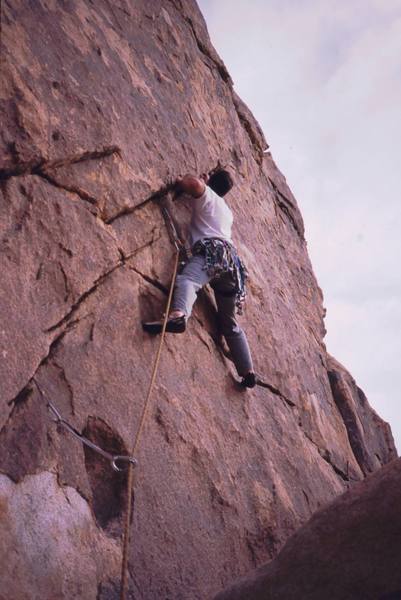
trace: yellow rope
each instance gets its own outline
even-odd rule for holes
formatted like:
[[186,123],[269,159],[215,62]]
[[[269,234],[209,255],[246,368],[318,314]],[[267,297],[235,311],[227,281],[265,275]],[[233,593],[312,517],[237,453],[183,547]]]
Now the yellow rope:
[[[158,368],[168,319],[179,262],[179,251],[176,252],[174,268],[163,324],[159,345],[154,364],[151,378],[141,417],[130,456],[134,456],[138,447],[144,425],[151,395],[156,378]],[[121,572],[120,600],[125,600],[126,594],[128,567],[128,555],[130,536],[130,529],[132,506],[132,496],[135,484],[134,475],[134,469],[132,463],[129,462],[127,482],[127,503],[125,524],[123,546],[123,554]]]

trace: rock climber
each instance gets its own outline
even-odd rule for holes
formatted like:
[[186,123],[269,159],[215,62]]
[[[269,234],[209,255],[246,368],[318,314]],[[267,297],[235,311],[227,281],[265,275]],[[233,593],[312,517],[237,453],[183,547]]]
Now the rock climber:
[[[237,323],[235,312],[241,314],[246,292],[245,281],[247,276],[246,269],[238,255],[231,238],[231,231],[233,220],[232,212],[223,198],[233,187],[232,177],[227,170],[219,169],[209,177],[205,176],[201,178],[188,174],[176,181],[174,186],[176,194],[185,194],[192,197],[192,214],[189,231],[192,254],[181,273],[177,275],[171,311],[166,326],[166,331],[172,333],[183,333],[198,293],[206,284],[210,283],[216,298],[218,326],[226,341],[238,374],[242,377],[241,386],[251,388],[257,385],[249,346],[244,332]],[[144,331],[155,334],[162,332],[163,321],[143,323]]]

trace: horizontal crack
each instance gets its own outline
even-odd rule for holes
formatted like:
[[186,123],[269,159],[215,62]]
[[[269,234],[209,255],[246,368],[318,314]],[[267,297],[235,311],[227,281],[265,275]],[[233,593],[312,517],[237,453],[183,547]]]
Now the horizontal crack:
[[121,149],[117,146],[107,146],[101,149],[92,151],[85,151],[85,152],[50,161],[46,161],[43,157],[26,162],[21,163],[12,168],[6,169],[0,169],[0,179],[7,179],[11,177],[27,174],[39,174],[46,169],[55,169],[60,167],[90,160],[103,158],[115,154],[119,154],[121,157]]

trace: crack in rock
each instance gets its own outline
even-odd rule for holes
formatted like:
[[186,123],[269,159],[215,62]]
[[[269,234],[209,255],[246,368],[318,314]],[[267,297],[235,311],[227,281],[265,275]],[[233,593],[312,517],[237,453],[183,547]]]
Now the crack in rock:
[[333,398],[340,414],[346,430],[348,439],[355,459],[365,476],[375,470],[365,442],[363,427],[360,421],[356,408],[353,407],[352,393],[347,384],[342,378],[340,373],[334,369],[328,369],[327,372]]
[[134,206],[128,207],[126,206],[121,210],[104,221],[108,225],[112,224],[116,220],[120,218],[131,214],[142,208],[152,201],[157,200],[174,190],[175,184],[174,182],[170,182],[160,187],[149,196],[138,204]]
[[[108,459],[100,455],[85,444],[83,448],[85,459],[85,467],[92,493],[90,502],[97,524],[110,535],[114,537],[119,537],[123,529],[123,513],[126,502],[126,473],[112,470]],[[113,455],[127,455],[128,451],[120,435],[100,417],[88,416],[86,426],[82,432],[82,436]]]
[[64,301],[65,302],[67,301],[69,296],[70,296],[71,290],[69,284],[67,275],[63,266],[61,262],[59,261],[58,260],[58,265],[62,274],[64,283],[65,290]]
[[218,56],[212,56],[212,54],[209,47],[203,43],[203,41],[199,38],[191,18],[187,16],[183,15],[184,20],[189,24],[192,33],[199,51],[208,59],[209,59],[216,68],[222,79],[226,83],[232,88],[233,83],[232,79],[225,65],[221,59],[220,61]]
[[139,275],[146,281],[155,287],[159,290],[164,294],[167,295],[168,293],[168,289],[162,284],[157,280],[143,273],[134,267],[130,266],[129,269],[132,270]]
[[199,51],[207,60],[202,59],[206,66],[211,69],[209,62],[213,65],[226,85],[227,85],[231,95],[232,102],[240,123],[247,135],[254,152],[255,161],[260,165],[262,164],[264,153],[269,147],[265,139],[262,131],[256,121],[252,122],[251,118],[247,114],[249,111],[245,104],[234,91],[233,86],[233,81],[224,63],[216,53],[200,39],[198,35],[192,19],[184,14],[182,2],[177,3],[173,0],[169,0],[180,14],[185,22],[188,24]]
[[102,285],[107,278],[117,269],[125,263],[121,260],[108,271],[97,278],[90,288],[80,295],[76,302],[73,304],[67,314],[62,317],[59,321],[45,330],[46,333],[49,333],[57,329],[69,320],[72,315],[76,312],[84,301],[97,290],[98,287]]
[[21,389],[15,397],[7,402],[8,406],[13,405],[12,409],[0,431],[0,435],[5,431],[9,424],[9,423],[13,418],[15,412],[20,405],[26,402],[30,395],[32,394],[33,390],[30,384],[32,380],[32,377],[27,384]]
[[236,93],[231,89],[233,104],[237,114],[240,123],[248,136],[251,146],[254,151],[254,158],[258,165],[261,166],[265,152],[269,147],[264,137],[264,135],[257,122],[252,120],[252,116],[248,108]]
[[[320,448],[318,444],[301,428],[306,438],[316,447],[319,454],[332,468],[336,474],[340,476],[345,482],[350,482],[351,480],[348,473],[344,473],[336,464],[332,462],[331,455],[329,450]],[[347,467],[349,466],[349,462],[347,460]]]
[[[121,260],[108,271],[99,277],[89,289],[85,291],[73,305],[66,315],[54,325],[45,330],[45,333],[50,333],[66,323],[68,325],[51,341],[46,354],[39,362],[32,375],[27,382],[21,389],[14,398],[10,399],[7,403],[9,406],[13,405],[13,408],[0,432],[5,428],[11,418],[16,405],[22,400],[27,398],[33,390],[30,387],[32,381],[35,377],[40,367],[44,365],[53,355],[58,345],[66,334],[78,323],[89,316],[88,314],[81,318],[70,321],[71,316],[76,312],[81,305],[115,270],[124,266],[128,261],[134,257],[141,251],[153,243],[154,238],[131,253],[127,255],[122,256]],[[166,294],[167,292],[166,288],[160,284],[155,286]]]
[[154,236],[153,238],[129,254],[125,255],[121,249],[120,252],[121,259],[111,268],[105,273],[104,273],[97,278],[89,289],[82,293],[76,301],[71,307],[67,314],[66,314],[56,323],[45,330],[47,334],[57,329],[65,323],[69,321],[70,317],[76,312],[84,301],[90,296],[105,282],[108,277],[118,269],[126,265],[126,263],[134,257],[145,248],[151,245],[154,241]]
[[[202,55],[209,59],[216,68],[224,82],[232,86],[233,82],[231,77],[224,63],[215,51],[213,47],[210,47],[203,42],[199,37],[191,17],[185,15],[182,0],[170,0],[171,3],[183,19],[189,26],[194,39],[197,46]],[[210,65],[204,61],[206,65],[210,67]]]
[[302,242],[305,241],[303,228],[299,226],[297,221],[292,214],[291,209],[297,211],[297,207],[279,190],[277,186],[269,176],[268,180],[274,192],[274,197],[277,205],[282,212],[287,216],[295,230]]
[[130,215],[141,209],[154,199],[153,198],[152,196],[134,206],[130,207],[124,207],[123,209],[112,216],[105,220],[106,225],[111,225],[114,221],[122,217]]
[[285,401],[285,403],[291,408],[295,408],[296,404],[284,395],[279,389],[258,377],[257,378],[257,385],[267,388],[273,394],[278,396]]
[[59,371],[63,381],[64,381],[68,390],[70,402],[71,409],[71,413],[74,417],[75,413],[74,392],[71,384],[67,378],[65,371],[65,369],[54,360],[53,359],[53,364]]
[[100,202],[94,197],[89,194],[84,190],[78,186],[72,185],[63,184],[60,182],[46,170],[43,169],[31,174],[37,175],[44,179],[49,183],[54,186],[60,189],[73,193],[77,194],[81,199],[98,208]]
[[32,390],[30,387],[32,382],[35,378],[41,366],[45,365],[49,359],[53,357],[58,346],[66,334],[76,326],[80,322],[90,315],[86,315],[83,317],[70,322],[65,329],[60,332],[51,342],[48,348],[46,355],[41,359],[30,378],[28,380],[14,398],[10,399],[7,403],[9,406],[13,405],[13,408],[5,424],[0,432],[4,429],[8,422],[16,405],[27,398],[31,394]]
[[0,169],[0,180],[9,179],[7,178],[28,174],[41,175],[46,169],[53,169],[86,161],[91,160],[104,158],[113,154],[118,154],[121,158],[121,150],[118,146],[115,145],[111,146],[107,146],[99,150],[87,151],[78,154],[72,155],[62,158],[55,159],[50,161],[43,158],[43,157],[31,160],[31,161],[21,163],[12,168],[8,168]]

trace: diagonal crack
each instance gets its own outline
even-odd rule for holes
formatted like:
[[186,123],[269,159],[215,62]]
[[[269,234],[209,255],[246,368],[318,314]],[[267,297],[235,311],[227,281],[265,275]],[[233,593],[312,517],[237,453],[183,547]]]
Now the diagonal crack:
[[78,321],[76,320],[71,323],[51,341],[51,342],[44,357],[40,361],[35,368],[33,373],[31,376],[14,398],[10,399],[7,403],[8,405],[13,407],[5,423],[1,429],[0,433],[5,429],[12,418],[16,408],[26,400],[31,394],[33,390],[32,389],[31,384],[41,366],[43,366],[54,354],[59,344],[68,331],[70,331]]
[[49,333],[57,329],[69,320],[71,316],[75,313],[84,301],[97,290],[97,289],[106,279],[110,275],[117,269],[123,265],[123,261],[121,260],[105,273],[98,277],[89,289],[79,296],[77,300],[71,307],[67,314],[62,317],[59,321],[45,330],[46,333]]
[[289,205],[292,209],[297,210],[297,208],[295,204],[281,192],[276,184],[271,177],[267,176],[267,178],[275,193],[281,197],[285,203]]
[[293,226],[296,232],[302,241],[304,241],[304,237],[302,232],[299,227],[291,212],[286,204],[280,200],[280,199],[277,193],[275,197],[278,206],[284,214],[286,214],[289,220]]
[[[231,87],[233,84],[231,77],[225,65],[216,52],[213,52],[214,48],[205,44],[199,37],[191,17],[184,14],[184,8],[181,0],[176,1],[170,0],[171,3],[186,23],[188,23],[197,46],[200,52],[215,66],[224,82],[228,83]],[[208,63],[204,63],[208,65]]]
[[[216,334],[205,329],[221,355],[232,362],[232,358],[229,350],[224,341],[224,337],[216,331]],[[257,385],[265,388],[275,395],[281,398],[290,408],[294,408],[297,405],[291,400],[276,387],[262,379],[261,377],[257,376]],[[203,300],[207,306],[207,312],[212,314],[215,321],[217,317],[217,311],[215,307],[209,290],[205,290],[205,292],[202,296]],[[202,321],[195,315],[193,315],[200,325],[203,326]]]
[[58,260],[58,265],[62,274],[64,283],[65,290],[64,301],[65,302],[67,301],[71,291],[70,288],[67,275],[63,266],[61,262],[59,261]]
[[262,164],[265,151],[269,148],[262,131],[248,108],[239,96],[231,89],[232,98],[234,107],[241,125],[245,131],[249,139],[252,148],[254,152],[254,157],[259,166]]
[[164,294],[167,295],[168,293],[168,289],[162,284],[157,280],[143,273],[134,267],[130,265],[129,269],[132,270],[142,277],[143,279],[155,287],[159,290]]
[[290,408],[292,408],[296,406],[296,404],[291,400],[284,395],[279,389],[272,385],[267,382],[266,382],[259,377],[257,375],[257,385],[269,389],[273,394],[278,396],[283,399]]
[[[316,447],[319,454],[332,468],[336,474],[340,476],[344,481],[348,482],[351,480],[348,473],[344,473],[344,471],[338,467],[335,463],[332,462],[331,455],[329,450],[320,448],[318,444],[310,437],[306,431],[301,428],[306,438]],[[348,466],[348,461],[347,464]]]
[[108,225],[112,224],[114,221],[124,216],[127,216],[132,214],[138,210],[139,210],[145,206],[154,199],[150,197],[134,206],[128,207],[124,207],[123,209],[107,219],[105,222]]
[[97,207],[99,203],[97,199],[78,186],[72,185],[63,184],[60,182],[46,170],[41,169],[33,173],[39,176],[46,180],[47,182],[56,187],[78,195],[81,199]]
[[154,241],[154,235],[152,239],[128,254],[124,254],[120,249],[120,260],[107,271],[98,277],[93,283],[90,288],[83,292],[73,304],[68,312],[56,323],[45,330],[46,333],[50,333],[69,321],[72,315],[77,311],[84,301],[96,291],[105,281],[108,277],[118,269],[122,267],[145,248],[152,244]]
[[209,345],[206,340],[202,337],[198,331],[195,331],[195,334],[206,348],[208,349],[209,353],[212,353],[211,349]]
[[0,430],[0,436],[3,431],[7,428],[9,423],[12,419],[16,410],[29,398],[33,391],[31,385],[32,377],[25,386],[19,391],[15,397],[11,399],[7,402],[8,406],[13,406],[5,422]]
[[297,211],[297,208],[292,201],[287,198],[279,189],[272,179],[268,176],[268,180],[274,192],[274,197],[278,206],[284,214],[286,214],[294,228],[300,239],[304,242],[304,233],[303,229],[299,224],[292,214],[292,210]]
[[174,190],[175,186],[175,182],[171,182],[164,185],[154,192],[140,203],[130,207],[125,207],[121,210],[107,219],[105,223],[109,225],[113,223],[116,220],[120,218],[131,214],[142,208],[152,201],[158,200],[170,192]]
[[209,47],[199,38],[191,18],[184,15],[184,20],[188,23],[192,32],[196,43],[199,50],[216,68],[222,79],[226,83],[231,87],[233,83],[232,79],[223,61],[219,60],[218,56],[213,56],[211,52]]
[[184,15],[184,8],[181,0],[169,0],[183,19],[189,26],[199,51],[206,58],[202,60],[208,68],[211,69],[211,65],[216,68],[224,83],[226,83],[229,89],[233,103],[234,108],[237,114],[240,124],[247,134],[254,152],[255,161],[260,165],[262,164],[264,152],[269,146],[266,141],[262,131],[256,121],[252,123],[252,116],[245,104],[234,91],[232,79],[224,63],[212,47],[202,41],[199,37],[191,17]]

